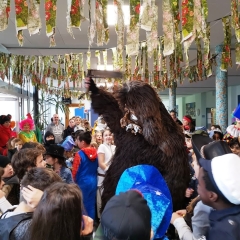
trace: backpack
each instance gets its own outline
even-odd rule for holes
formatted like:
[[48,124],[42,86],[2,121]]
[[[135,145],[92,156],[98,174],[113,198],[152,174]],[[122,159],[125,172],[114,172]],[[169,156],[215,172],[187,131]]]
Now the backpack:
[[3,218],[3,217],[5,214],[6,213],[15,210],[13,209],[6,211],[0,218],[0,227],[1,225],[0,232],[0,239],[3,240],[9,240],[10,236],[10,235],[14,229],[18,226],[18,224],[25,220],[31,219],[33,215],[33,213],[31,212],[23,213],[15,215],[12,216],[7,218]]

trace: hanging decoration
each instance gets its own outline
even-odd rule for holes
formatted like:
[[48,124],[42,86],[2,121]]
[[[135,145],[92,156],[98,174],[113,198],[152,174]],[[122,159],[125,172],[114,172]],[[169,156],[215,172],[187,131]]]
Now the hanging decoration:
[[198,80],[202,80],[203,76],[202,67],[203,69],[202,55],[201,44],[200,39],[198,33],[196,38],[197,54],[197,64],[196,73],[197,71]]
[[16,17],[15,15],[16,29],[18,42],[20,46],[23,46],[24,37],[23,36],[23,30],[27,29],[28,23],[28,5],[27,1],[23,0],[15,0],[15,9]]
[[112,56],[113,70],[117,70],[117,64],[118,66],[117,59],[117,49],[116,48],[112,48]]
[[239,1],[237,0],[231,0],[231,14],[232,26],[235,32],[236,37],[238,42],[240,42],[240,25],[239,12],[238,8],[239,10]]
[[46,29],[46,33],[47,35],[50,39],[50,47],[54,47],[56,46],[55,37],[56,20],[57,6],[57,0],[45,0],[45,11]]
[[104,21],[103,8],[102,1],[100,0],[96,0],[95,10],[96,24],[97,43],[98,46],[102,46],[105,40],[105,32]]
[[194,0],[182,0],[182,41],[184,41],[191,37],[193,33],[193,29],[194,23],[193,25],[194,9]]
[[107,44],[108,44],[109,40],[109,29],[107,21],[107,10],[108,0],[101,0],[102,2],[103,13],[103,17],[104,33],[104,43]]
[[2,31],[6,29],[7,29],[8,25],[8,21],[10,12],[10,0],[4,0],[0,1],[0,31]]
[[[206,33],[206,24],[208,11],[204,2],[206,0],[193,0],[194,4],[193,11],[194,12],[189,15],[192,15],[193,13],[193,19],[192,17],[193,23],[193,29],[190,37],[184,41],[183,46],[184,44],[184,48],[186,63],[186,67],[190,66],[189,65],[189,57],[188,52],[189,48],[196,38],[197,35],[199,38],[203,38],[205,33]],[[188,11],[185,8],[184,12]]]
[[93,42],[94,44],[94,40],[96,33],[96,25],[95,18],[93,18],[93,20],[91,15],[92,13],[94,17],[95,9],[94,7],[92,10],[91,4],[91,0],[88,0],[89,12],[89,24],[88,33],[89,47],[92,46]]
[[144,76],[144,80],[146,83],[150,83],[150,81],[149,77],[150,77],[149,73],[149,69],[148,56],[147,46],[146,44],[144,48],[145,60],[145,69],[144,73],[145,72]]
[[175,48],[174,41],[174,25],[172,8],[171,3],[172,5],[171,0],[163,0],[163,6],[162,4],[163,14],[163,25],[164,43],[164,48],[163,52],[164,56],[167,56],[172,54]]
[[80,7],[80,0],[67,0],[68,8],[67,15],[66,20],[67,18],[67,30],[70,35],[74,38],[74,37],[73,33],[72,28],[75,27],[80,29],[81,22]]
[[103,50],[105,51],[102,51],[103,59],[104,66],[104,70],[107,70],[107,50]]
[[[163,7],[164,19],[173,19],[163,22],[164,36],[158,37],[157,31],[158,15],[158,9],[153,0],[130,0],[130,25],[127,30],[126,60],[123,56],[124,48],[124,35],[123,0],[115,0],[114,4],[116,8],[117,22],[115,28],[117,36],[117,46],[112,49],[112,62],[115,70],[125,71],[125,79],[115,81],[119,83],[128,80],[143,80],[151,84],[158,89],[176,86],[177,80],[183,81],[183,77],[188,78],[190,82],[202,80],[204,76],[208,77],[212,75],[212,67],[214,63],[214,57],[210,57],[210,23],[207,23],[208,11],[207,0],[182,0],[182,31],[179,33],[180,17],[178,0],[163,0]],[[107,0],[96,0],[94,9],[96,17],[93,21],[94,12],[92,10],[91,0],[88,0],[89,10],[89,49],[88,53],[69,54],[58,56],[21,56],[0,54],[0,78],[10,77],[10,71],[14,83],[22,85],[26,84],[30,81],[44,91],[59,92],[65,95],[71,95],[70,83],[72,82],[74,88],[83,88],[84,68],[91,68],[92,57],[90,49],[95,35],[95,28],[97,32],[97,42],[99,46],[109,41],[109,31],[107,23]],[[14,0],[16,4],[16,27],[19,31],[18,37],[19,43],[23,44],[22,29],[28,29],[31,34],[39,33],[41,26],[41,20],[39,14],[40,0]],[[236,63],[240,65],[240,39],[239,0],[231,0],[232,18],[226,17],[222,18],[224,33],[224,44],[221,69],[225,72],[231,64],[231,22],[237,38],[236,49]],[[45,0],[46,31],[50,38],[51,46],[55,46],[54,36],[56,23],[57,0]],[[74,26],[79,28],[83,19],[83,7],[86,0],[68,0],[68,16],[71,22],[69,32]],[[0,4],[0,30],[6,29],[8,22],[8,17],[10,9],[10,0],[3,0]],[[197,65],[189,66],[188,55],[188,49],[195,39],[197,50]],[[107,50],[95,51],[99,66],[101,61],[101,54],[103,54],[104,69],[107,69]],[[139,43],[139,26],[146,30],[146,41]],[[181,67],[183,60],[183,55],[182,46],[186,55],[185,68]],[[140,20],[140,2],[143,2],[143,12]],[[153,69],[149,69],[149,60],[152,56]],[[201,40],[204,45],[204,54],[201,50]],[[53,85],[54,79],[58,81],[57,87]],[[134,73],[130,72],[134,64]],[[83,61],[84,54],[87,58]],[[203,72],[202,65],[205,67]]]
[[139,25],[140,7],[141,7],[140,0],[130,0],[130,25],[127,29],[127,53],[129,56],[133,56],[138,54],[139,50]]
[[131,56],[126,55],[125,64],[125,79],[129,80],[130,82],[131,78]]
[[204,73],[206,77],[210,77],[212,74],[212,68],[211,64],[212,66],[210,59],[209,61],[210,57],[210,23],[208,23],[206,29],[206,34],[205,32],[203,40],[204,44],[204,69],[205,73]]
[[89,51],[87,52],[87,56],[86,65],[87,69],[91,69],[91,51]]
[[40,15],[40,0],[30,0],[29,3],[28,21],[28,28],[30,36],[36,34],[40,32],[42,25]]
[[236,60],[235,60],[237,65],[239,66],[240,64],[240,43],[237,42],[235,46],[235,50]]
[[95,52],[95,57],[97,57],[97,66],[100,66],[101,65],[101,61],[100,52],[101,51],[97,50]]
[[116,70],[123,70],[123,59],[124,35],[125,28],[124,23],[124,17],[122,8],[123,6],[123,0],[115,0],[114,3],[116,7],[117,15],[117,22],[115,26],[115,30],[117,35],[117,58]]
[[155,50],[154,49],[153,58],[153,70],[154,68],[153,73],[153,83],[156,88],[159,88],[160,87],[159,82],[159,67],[158,62],[159,64],[158,58],[159,46],[159,44]]
[[224,31],[224,47],[222,55],[222,59],[221,70],[223,71],[227,71],[228,67],[231,66],[232,66],[231,57],[231,24],[230,17],[224,17],[222,20]]
[[149,31],[146,31],[147,49],[148,51],[148,56],[151,58],[154,52],[158,45],[158,7],[154,4],[156,3],[152,3],[151,7],[148,7],[149,19],[153,20],[150,22],[152,23],[151,28]]

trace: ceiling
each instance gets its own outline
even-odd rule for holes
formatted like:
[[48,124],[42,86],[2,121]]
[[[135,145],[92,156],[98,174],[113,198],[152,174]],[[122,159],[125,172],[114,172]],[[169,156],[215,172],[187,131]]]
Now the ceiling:
[[[81,31],[78,29],[74,29],[74,33],[75,39],[71,37],[67,30],[66,18],[67,4],[67,0],[58,0],[57,5],[57,24],[55,37],[57,46],[54,48],[49,48],[49,40],[45,33],[44,6],[44,1],[41,0],[41,16],[43,28],[41,30],[40,34],[30,36],[27,30],[24,31],[24,46],[20,48],[16,37],[15,22],[15,13],[11,10],[10,17],[10,21],[7,30],[0,32],[0,43],[6,47],[12,54],[29,55],[56,55],[70,53],[86,52],[88,49],[88,39],[87,34],[89,23],[88,21],[83,22],[81,26]],[[212,22],[211,25],[211,50],[214,54],[214,47],[223,42],[223,30],[221,21],[213,21],[230,14],[231,10],[231,0],[208,0],[209,14],[208,21]],[[201,92],[211,91],[215,89],[215,75],[207,80],[193,83],[186,81],[181,85],[179,83],[177,90],[177,97],[182,96],[189,95]],[[229,71],[229,86],[234,85],[239,85],[238,80],[240,73],[236,66],[234,58],[234,47],[232,48],[233,62],[233,67]],[[91,48],[92,50],[116,47],[117,40],[114,26],[110,26],[110,40],[108,44],[99,48],[95,43]],[[156,0],[156,4],[158,5],[159,19],[159,35],[162,35],[162,0]],[[195,45],[192,45],[189,52],[190,58],[190,65],[195,63],[196,57],[196,52]],[[140,40],[145,40],[146,32],[142,30],[140,32]],[[85,1],[85,16],[88,17],[88,1]],[[169,94],[167,89],[160,94],[163,96]],[[11,9],[14,9],[13,0],[11,0]],[[92,7],[93,9],[95,1],[91,0]],[[113,4],[113,0],[110,0],[108,4]],[[126,5],[128,1],[124,1]]]

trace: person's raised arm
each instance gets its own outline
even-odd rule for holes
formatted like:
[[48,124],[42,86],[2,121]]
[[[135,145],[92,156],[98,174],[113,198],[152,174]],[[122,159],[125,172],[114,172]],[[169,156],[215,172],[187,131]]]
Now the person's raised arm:
[[120,120],[123,116],[123,114],[119,107],[117,100],[114,98],[112,94],[104,90],[97,87],[94,81],[90,78],[86,78],[85,81],[85,87],[87,92],[91,90],[92,107],[94,111],[100,115],[102,115],[109,128],[110,128],[113,133],[118,133],[119,129],[121,128],[120,124]]

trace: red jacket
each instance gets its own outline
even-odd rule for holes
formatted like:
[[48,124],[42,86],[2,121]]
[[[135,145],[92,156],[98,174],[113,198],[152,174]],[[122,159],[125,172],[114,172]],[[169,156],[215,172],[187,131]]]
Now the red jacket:
[[5,155],[3,156],[7,156],[7,147],[6,147],[8,140],[12,137],[17,137],[17,136],[16,132],[13,132],[10,127],[8,128],[4,127],[6,126],[0,125],[0,154]]

